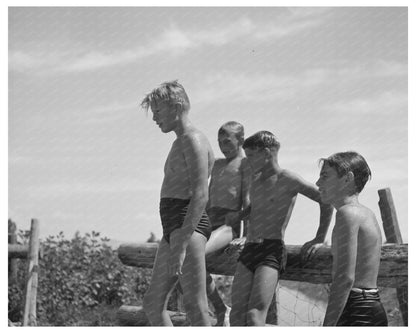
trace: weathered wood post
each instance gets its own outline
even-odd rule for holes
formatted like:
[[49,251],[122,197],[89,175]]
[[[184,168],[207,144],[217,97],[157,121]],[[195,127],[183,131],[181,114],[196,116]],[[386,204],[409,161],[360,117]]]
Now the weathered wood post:
[[36,326],[36,299],[37,295],[38,275],[38,267],[39,245],[39,223],[37,219],[32,219],[31,224],[30,236],[29,245],[28,262],[27,271],[27,280],[25,294],[25,300],[23,322],[23,326]]
[[[8,261],[8,272],[9,284],[12,282],[16,282],[17,280],[17,259],[13,258],[9,258]],[[8,221],[8,243],[11,244],[16,244],[17,242],[16,228],[16,224],[10,219]]]
[[[380,198],[379,203],[382,221],[387,243],[392,243],[401,244],[403,243],[393,199],[390,188],[386,188],[378,190],[379,198]],[[405,326],[408,326],[408,284],[407,279],[405,283],[396,289],[397,296],[403,320]]]

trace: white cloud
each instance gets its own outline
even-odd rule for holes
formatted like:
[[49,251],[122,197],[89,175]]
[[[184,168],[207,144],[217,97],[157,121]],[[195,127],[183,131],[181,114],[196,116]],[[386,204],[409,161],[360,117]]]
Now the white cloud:
[[242,18],[225,26],[210,29],[194,31],[185,31],[173,26],[153,38],[146,44],[128,50],[101,52],[103,51],[87,51],[79,50],[61,51],[57,50],[54,44],[44,46],[43,51],[39,52],[25,52],[18,50],[9,50],[9,67],[11,71],[24,72],[32,71],[44,73],[66,73],[90,71],[113,66],[131,63],[144,58],[157,55],[168,51],[172,54],[181,54],[188,50],[206,46],[222,46],[241,38],[245,38],[253,40],[267,40],[286,37],[311,28],[320,23],[315,20],[296,21],[286,20],[271,22],[265,22],[257,25],[247,18]]
[[362,115],[367,114],[373,114],[378,115],[386,112],[397,115],[398,112],[407,112],[407,106],[408,98],[407,93],[397,91],[387,91],[375,96],[371,96],[366,98],[361,98],[345,101],[340,101],[334,104],[324,106],[321,110],[339,113],[352,114],[358,114]]

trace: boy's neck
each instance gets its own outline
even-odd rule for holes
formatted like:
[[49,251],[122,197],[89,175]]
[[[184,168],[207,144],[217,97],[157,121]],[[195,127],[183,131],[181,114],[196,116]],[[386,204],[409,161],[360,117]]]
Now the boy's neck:
[[261,173],[261,179],[264,180],[265,180],[271,177],[272,176],[276,175],[278,176],[282,170],[277,160],[277,158],[272,158],[264,167]]
[[343,197],[337,200],[333,203],[332,204],[336,210],[338,210],[344,206],[349,205],[358,205],[360,204],[358,200],[358,195],[357,193],[355,194]]
[[193,129],[193,125],[192,124],[186,115],[181,115],[183,116],[178,119],[177,127],[174,130],[175,133],[178,138],[189,132],[189,131]]

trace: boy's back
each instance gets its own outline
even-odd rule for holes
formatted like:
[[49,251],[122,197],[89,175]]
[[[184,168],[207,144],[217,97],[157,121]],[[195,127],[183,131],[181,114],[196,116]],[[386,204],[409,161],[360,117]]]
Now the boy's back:
[[355,275],[353,287],[360,288],[375,288],[377,285],[377,277],[379,268],[381,252],[381,247],[382,241],[381,232],[374,214],[370,209],[360,204],[351,205],[344,206],[338,210],[336,218],[336,224],[333,231],[332,239],[333,247],[332,245],[334,262],[333,265],[334,270],[337,265],[336,258],[342,258],[342,253],[337,253],[337,242],[341,241],[350,244],[349,248],[355,250],[360,255],[353,255],[356,257],[355,270]]

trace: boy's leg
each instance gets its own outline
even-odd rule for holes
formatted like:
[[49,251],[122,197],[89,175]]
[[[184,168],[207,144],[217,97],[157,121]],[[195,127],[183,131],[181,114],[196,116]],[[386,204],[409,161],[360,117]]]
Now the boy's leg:
[[233,234],[232,227],[225,225],[224,225],[213,231],[208,242],[207,241],[205,252],[206,255],[210,254],[216,251],[226,247],[233,239]]
[[177,281],[177,277],[170,277],[168,274],[168,266],[170,255],[170,246],[163,238],[159,245],[155,261],[150,285],[148,290],[147,290],[143,300],[143,307],[147,317],[152,326],[173,326],[169,315],[166,309],[166,305],[170,294]]
[[[217,318],[217,322],[216,326],[223,326],[225,317],[228,309],[229,312],[229,307],[224,303],[216,288],[215,283],[210,274],[207,272],[206,277],[207,295],[209,300],[212,304],[215,310],[215,313]],[[227,246],[233,239],[232,227],[224,225],[213,231],[208,242],[207,242],[205,251],[206,255],[208,255]]]
[[230,317],[230,326],[247,326],[247,306],[249,302],[253,279],[253,273],[240,262],[238,262],[236,270],[234,277],[232,288],[232,305]]
[[265,326],[267,313],[277,286],[279,275],[278,271],[274,268],[266,266],[261,266],[256,269],[254,276],[251,294],[248,304],[247,321],[249,326]]
[[197,232],[194,232],[190,240],[186,251],[186,255],[182,269],[182,274],[179,278],[183,291],[184,305],[192,326],[211,326],[211,322],[208,311],[208,304],[206,290],[206,277],[205,254],[206,237]]

